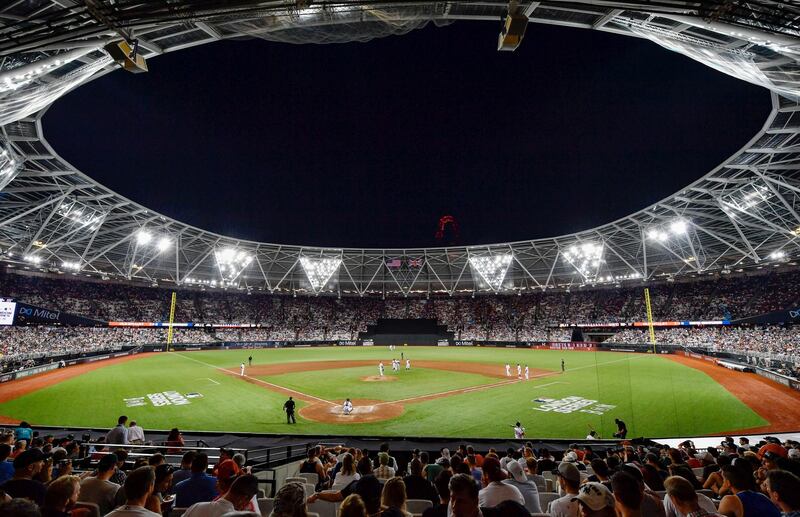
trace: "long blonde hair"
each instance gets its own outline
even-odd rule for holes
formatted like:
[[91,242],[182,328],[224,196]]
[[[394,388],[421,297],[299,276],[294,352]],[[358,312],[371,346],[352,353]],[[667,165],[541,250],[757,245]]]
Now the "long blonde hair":
[[352,475],[356,472],[354,460],[352,455],[348,452],[349,453],[345,453],[342,459],[342,464],[341,473],[344,475]]
[[357,494],[352,494],[345,498],[339,509],[338,517],[367,517],[367,510],[361,497]]
[[393,507],[399,509],[405,513],[409,513],[406,510],[406,488],[402,478],[394,477],[386,481],[382,493],[381,499],[382,505],[386,508]]

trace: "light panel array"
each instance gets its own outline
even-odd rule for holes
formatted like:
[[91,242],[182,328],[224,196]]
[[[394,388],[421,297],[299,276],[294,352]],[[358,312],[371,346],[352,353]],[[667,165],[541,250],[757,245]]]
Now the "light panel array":
[[496,291],[501,289],[504,281],[513,259],[513,254],[498,254],[489,256],[470,256],[469,263],[472,268],[489,287]]
[[600,267],[604,261],[603,257],[604,247],[602,243],[588,242],[572,245],[561,253],[565,261],[572,265],[579,274],[587,281],[594,281],[598,274]]
[[313,258],[302,256],[299,260],[302,267],[311,285],[313,291],[316,293],[320,292],[328,283],[341,264],[342,260],[338,257],[331,257]]

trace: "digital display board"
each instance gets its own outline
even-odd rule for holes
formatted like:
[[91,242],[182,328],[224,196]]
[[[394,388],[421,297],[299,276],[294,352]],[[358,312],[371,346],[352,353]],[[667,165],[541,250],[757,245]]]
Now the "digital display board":
[[0,301],[0,326],[6,326],[13,325],[16,306],[16,302]]

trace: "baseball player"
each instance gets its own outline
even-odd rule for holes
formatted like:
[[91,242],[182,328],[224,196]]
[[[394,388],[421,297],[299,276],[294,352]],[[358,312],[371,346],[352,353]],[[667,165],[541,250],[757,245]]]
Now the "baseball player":
[[244,362],[242,362],[240,366],[240,376],[244,376],[245,366]]
[[516,366],[517,372],[517,374],[518,378],[522,379],[522,369],[520,364],[518,362]]
[[406,359],[406,364],[405,368],[407,372],[408,371],[412,368],[411,367],[410,359]]
[[348,397],[345,402],[343,404],[343,414],[348,415],[353,411],[353,405],[350,399]]
[[506,376],[509,377],[511,376],[511,371],[510,364],[506,363],[505,368]]
[[525,365],[524,373],[526,381],[527,379],[528,381],[530,377],[529,373],[529,369],[528,365]]
[[378,368],[379,370],[379,376],[384,376],[384,366],[382,362],[379,362]]
[[512,426],[514,429],[515,438],[518,439],[523,439],[525,434],[525,428],[519,423],[521,422],[516,422],[514,426]]

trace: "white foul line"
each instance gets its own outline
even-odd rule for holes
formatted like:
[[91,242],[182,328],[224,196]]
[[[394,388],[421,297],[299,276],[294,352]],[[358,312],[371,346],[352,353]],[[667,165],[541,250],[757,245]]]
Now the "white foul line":
[[[241,375],[241,377],[275,388],[286,391],[320,402],[332,405],[338,405],[338,404],[301,392],[288,388],[274,384],[268,382],[257,378],[246,375]],[[238,376],[239,374],[235,371],[230,370],[183,355],[175,352],[170,352],[182,358],[196,362],[215,369],[221,371]]]

